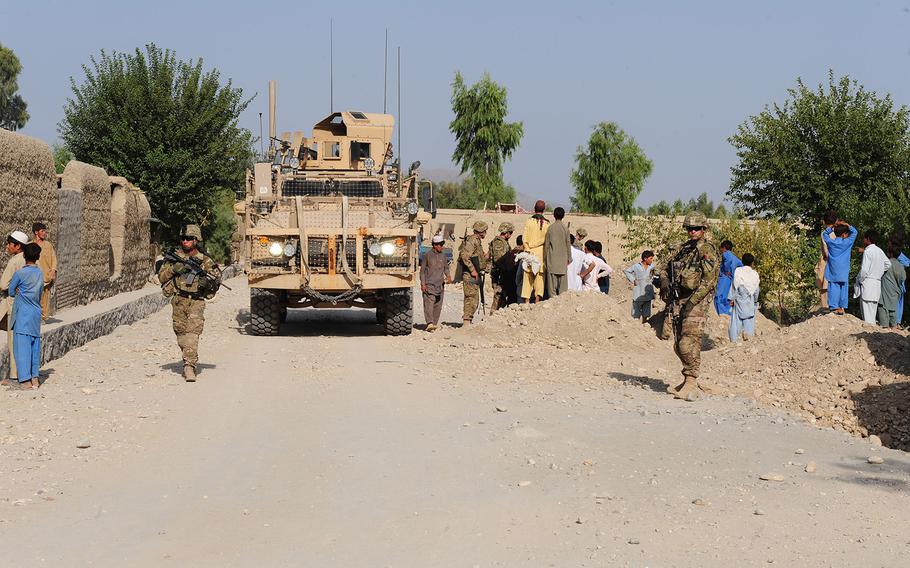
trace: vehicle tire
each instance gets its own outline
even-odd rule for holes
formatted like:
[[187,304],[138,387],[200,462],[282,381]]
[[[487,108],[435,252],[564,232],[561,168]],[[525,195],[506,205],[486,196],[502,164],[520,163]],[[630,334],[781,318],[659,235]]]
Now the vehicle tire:
[[250,327],[252,335],[263,336],[273,336],[278,335],[281,322],[281,316],[282,308],[277,294],[271,290],[258,288],[250,288]]
[[413,296],[412,291],[409,287],[408,289],[399,289],[387,291],[385,295],[385,320],[383,323],[386,335],[397,336],[408,335],[412,332],[413,324]]
[[378,324],[384,325],[386,320],[386,310],[385,305],[379,304],[376,308],[376,319]]
[[288,308],[284,307],[280,308],[280,323],[285,323],[287,319],[288,315]]

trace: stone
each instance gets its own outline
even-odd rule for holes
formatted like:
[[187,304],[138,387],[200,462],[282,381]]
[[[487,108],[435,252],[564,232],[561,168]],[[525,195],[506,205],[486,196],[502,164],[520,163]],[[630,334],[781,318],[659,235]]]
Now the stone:
[[880,456],[869,456],[867,459],[868,464],[872,464],[879,465],[884,463],[884,458]]
[[808,473],[815,473],[817,469],[816,463],[813,461],[809,461],[805,467],[805,472]]
[[526,487],[531,485],[532,483],[531,481],[527,480],[523,480],[518,482],[518,486],[521,487]]
[[709,506],[710,504],[708,501],[701,498],[698,498],[694,500],[693,499],[692,504],[699,506]]
[[795,454],[801,455],[805,453],[805,450],[801,448],[798,448],[795,452]]
[[640,540],[636,538],[631,538],[628,540],[628,544],[635,545],[636,545],[640,544]]
[[503,412],[508,412],[508,408],[503,406],[496,406],[495,409],[498,412],[505,413]]
[[76,445],[77,448],[82,449],[86,449],[92,446],[88,439],[83,439],[79,441],[78,441]]
[[763,516],[766,514],[765,511],[759,508],[758,508],[754,510],[753,514],[757,516]]
[[768,481],[781,482],[786,478],[782,475],[775,473],[767,473],[759,476],[759,480]]
[[882,446],[882,441],[880,437],[874,434],[869,436],[869,440],[872,445],[880,447]]

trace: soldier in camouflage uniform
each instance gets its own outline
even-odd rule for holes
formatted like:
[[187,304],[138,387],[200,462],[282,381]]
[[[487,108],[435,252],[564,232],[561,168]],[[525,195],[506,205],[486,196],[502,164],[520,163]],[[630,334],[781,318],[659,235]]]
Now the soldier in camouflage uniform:
[[[692,401],[697,399],[699,388],[697,380],[699,375],[701,343],[718,276],[720,257],[718,249],[714,242],[706,236],[707,220],[703,213],[691,212],[685,216],[684,225],[690,240],[676,247],[660,268],[659,273],[662,297],[669,302],[671,283],[669,277],[669,262],[673,264],[679,299],[675,307],[680,318],[675,331],[674,350],[683,365],[683,384],[668,388],[668,392],[679,399]],[[667,307],[665,331],[670,325],[672,306]]]
[[494,294],[491,305],[491,312],[500,308],[503,300],[502,295],[501,270],[497,267],[497,262],[510,251],[510,246],[509,241],[514,231],[514,227],[512,223],[504,222],[499,225],[499,235],[492,240],[489,246],[489,251],[488,255],[491,268],[491,276]]
[[199,249],[199,243],[202,239],[201,229],[196,225],[186,225],[181,234],[181,246],[174,251],[174,255],[181,259],[194,259],[200,264],[210,278],[199,277],[190,270],[187,264],[181,262],[165,261],[160,268],[158,275],[165,296],[173,296],[171,302],[173,310],[173,328],[183,355],[183,376],[187,382],[194,382],[196,378],[196,367],[198,360],[198,342],[204,326],[205,300],[213,297],[218,288],[213,282],[220,282],[221,272],[216,263]]
[[[483,272],[487,267],[488,260],[483,250],[482,241],[485,237],[488,226],[485,221],[478,221],[473,224],[473,234],[465,238],[464,242],[459,252],[459,261],[462,266],[462,277],[464,298],[463,313],[463,325],[472,324],[473,316],[477,309],[480,301],[480,279]],[[479,274],[471,258],[478,257],[480,268]]]
[[576,232],[576,239],[573,245],[576,249],[582,250],[585,241],[588,235],[587,229],[579,227]]

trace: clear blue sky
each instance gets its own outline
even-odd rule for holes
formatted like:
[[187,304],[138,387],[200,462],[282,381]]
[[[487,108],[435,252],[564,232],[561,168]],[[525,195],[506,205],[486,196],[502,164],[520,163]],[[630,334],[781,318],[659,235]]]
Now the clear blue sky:
[[705,190],[715,201],[724,197],[735,155],[726,140],[741,122],[771,102],[782,101],[799,76],[812,86],[826,80],[828,68],[860,80],[868,89],[890,94],[898,104],[910,104],[910,1],[624,2],[399,1],[371,2],[260,2],[169,0],[150,2],[8,0],[0,4],[0,42],[16,51],[24,66],[19,85],[32,117],[23,132],[54,143],[71,76],[82,78],[81,65],[100,50],[131,50],[148,42],[175,50],[182,59],[199,57],[256,98],[242,118],[242,125],[259,134],[258,113],[267,111],[267,80],[279,80],[278,130],[308,130],[329,111],[329,19],[335,19],[335,107],[380,112],[383,100],[383,45],[386,26],[390,29],[389,109],[395,111],[395,47],[402,47],[403,161],[421,160],[425,168],[452,170],[450,84],[457,69],[472,83],[486,70],[509,91],[510,119],[523,121],[526,135],[505,171],[506,179],[527,195],[567,205],[572,189],[568,180],[577,146],[586,142],[594,123],[614,120],[640,143],[655,165],[638,204],[692,197]]

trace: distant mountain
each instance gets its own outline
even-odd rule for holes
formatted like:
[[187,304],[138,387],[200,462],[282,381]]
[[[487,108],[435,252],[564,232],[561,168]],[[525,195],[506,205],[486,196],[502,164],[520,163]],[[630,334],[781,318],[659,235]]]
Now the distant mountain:
[[458,169],[452,168],[446,168],[441,167],[437,168],[421,168],[420,173],[422,176],[434,182],[440,183],[443,182],[456,182],[460,181],[462,177],[460,174]]

